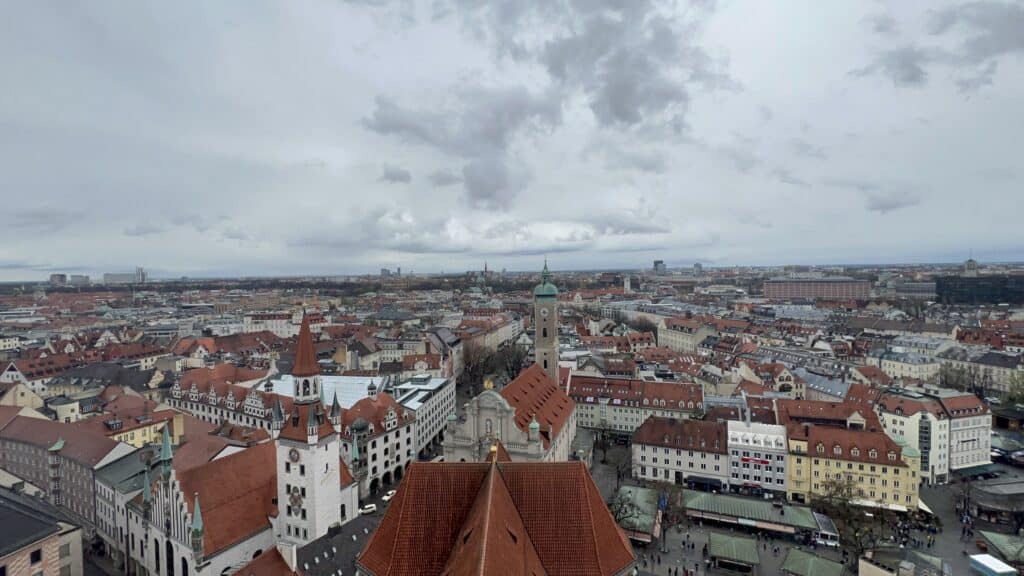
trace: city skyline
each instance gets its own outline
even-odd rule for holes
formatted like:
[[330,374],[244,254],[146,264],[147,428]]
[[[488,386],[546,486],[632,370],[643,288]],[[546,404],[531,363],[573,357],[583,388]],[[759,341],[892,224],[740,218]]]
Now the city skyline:
[[430,272],[474,269],[486,259],[508,269],[531,270],[545,254],[576,269],[629,268],[656,258],[715,266],[903,262],[1017,261],[1024,258],[1023,242],[1012,234],[1019,219],[1020,170],[1015,144],[1024,79],[1023,6],[993,2],[929,4],[927,9],[869,4],[631,3],[510,2],[476,4],[444,1],[311,4],[119,5],[96,3],[72,9],[39,1],[12,7],[0,40],[9,89],[0,100],[0,171],[5,192],[6,239],[0,250],[0,281],[43,280],[52,272],[103,274],[144,266],[158,277],[262,276],[370,273],[384,266]]

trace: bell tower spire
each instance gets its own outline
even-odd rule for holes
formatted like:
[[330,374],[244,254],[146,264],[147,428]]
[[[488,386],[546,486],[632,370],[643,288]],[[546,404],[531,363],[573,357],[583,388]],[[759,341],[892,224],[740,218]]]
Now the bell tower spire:
[[292,372],[294,387],[294,399],[296,403],[305,404],[316,402],[320,400],[320,372],[310,328],[308,316],[304,314],[298,337],[295,353],[295,360]]

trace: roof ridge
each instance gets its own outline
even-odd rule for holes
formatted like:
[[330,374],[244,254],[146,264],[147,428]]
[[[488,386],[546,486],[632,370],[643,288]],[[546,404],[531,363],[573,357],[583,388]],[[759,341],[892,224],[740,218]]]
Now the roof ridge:
[[[588,487],[584,481],[584,485],[582,488],[587,502],[586,511],[589,520],[588,524],[590,527],[590,533],[595,549],[598,550],[599,546],[594,519],[593,508],[589,486]],[[603,574],[604,570],[601,559],[601,554],[596,554],[595,556],[599,571]],[[582,465],[582,461],[577,461],[578,465]],[[602,500],[602,505],[606,506],[606,504]]]
[[481,552],[479,562],[479,574],[484,575],[484,568],[486,564],[487,544],[487,539],[489,531],[493,500],[494,490],[494,474],[497,468],[495,460],[489,468],[486,480],[486,485],[481,487],[486,490],[485,497],[485,502],[481,503],[485,506],[484,515],[482,519]]

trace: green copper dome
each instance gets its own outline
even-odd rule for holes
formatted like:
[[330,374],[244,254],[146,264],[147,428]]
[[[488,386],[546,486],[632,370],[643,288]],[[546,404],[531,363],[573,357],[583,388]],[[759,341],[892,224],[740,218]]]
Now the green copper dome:
[[535,297],[554,298],[558,296],[558,289],[550,280],[551,275],[545,258],[545,262],[542,274],[542,282],[535,287],[534,292]]

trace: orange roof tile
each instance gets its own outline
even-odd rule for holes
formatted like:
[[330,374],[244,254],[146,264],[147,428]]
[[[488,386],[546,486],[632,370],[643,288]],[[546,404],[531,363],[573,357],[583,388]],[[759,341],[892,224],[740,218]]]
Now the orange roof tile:
[[309,318],[304,316],[299,332],[292,375],[296,377],[303,377],[316,375],[320,373],[309,325]]
[[176,474],[189,511],[193,509],[195,492],[199,495],[201,511],[204,523],[204,555],[209,556],[270,527],[269,519],[277,492],[276,455],[275,443],[267,442]]
[[[534,463],[429,463],[413,462],[379,526],[357,562],[375,576],[491,574],[612,575],[626,570],[635,560],[632,549],[606,507],[583,462]],[[557,510],[557,522],[552,514]]]
[[575,408],[575,403],[547,374],[538,364],[533,364],[522,372],[498,393],[515,409],[515,423],[522,431],[527,432],[530,423],[535,417],[541,427],[541,434],[544,440],[545,448],[558,435]]

